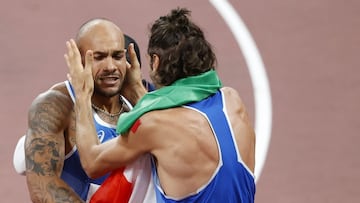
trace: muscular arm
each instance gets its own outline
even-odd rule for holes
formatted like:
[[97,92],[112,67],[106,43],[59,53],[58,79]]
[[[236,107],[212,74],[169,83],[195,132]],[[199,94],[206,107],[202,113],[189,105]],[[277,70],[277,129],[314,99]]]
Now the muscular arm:
[[30,108],[28,115],[28,129],[25,144],[26,174],[27,185],[32,201],[37,203],[68,202],[83,202],[80,198],[60,177],[63,168],[65,149],[64,131],[70,118],[70,112],[72,109],[72,100],[58,91],[50,90],[45,93],[38,96],[34,101]]
[[241,157],[244,162],[251,171],[254,172],[255,164],[255,147],[256,141],[255,132],[250,121],[245,105],[241,99],[238,93],[235,89],[229,87],[225,87],[222,89],[226,98],[226,105],[230,119],[236,138],[237,143]]

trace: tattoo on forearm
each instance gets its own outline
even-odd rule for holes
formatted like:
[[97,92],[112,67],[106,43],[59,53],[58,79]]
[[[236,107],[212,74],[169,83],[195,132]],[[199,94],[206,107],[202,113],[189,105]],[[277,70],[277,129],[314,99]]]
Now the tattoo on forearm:
[[57,203],[74,203],[81,202],[83,201],[79,201],[78,198],[74,197],[73,192],[74,194],[74,192],[64,187],[60,187],[57,185],[53,183],[49,183],[48,186],[49,193],[53,195],[52,196]]
[[51,202],[62,203],[83,203],[83,202],[79,196],[69,187],[64,186],[63,184],[59,182],[54,179],[47,179],[50,181],[38,179],[33,177],[29,183],[31,189],[30,190],[31,193],[33,198],[31,199],[35,202],[40,203],[47,203]]

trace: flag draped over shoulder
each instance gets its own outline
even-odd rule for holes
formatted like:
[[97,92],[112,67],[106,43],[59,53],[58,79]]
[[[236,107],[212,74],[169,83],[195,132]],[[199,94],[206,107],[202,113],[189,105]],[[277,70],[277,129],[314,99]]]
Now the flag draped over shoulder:
[[118,121],[116,130],[118,134],[123,134],[129,130],[129,129],[137,119],[145,113],[150,111],[163,109],[180,106],[185,104],[202,100],[215,93],[223,86],[215,70],[211,70],[201,74],[185,78],[179,79],[169,86],[165,86],[157,90],[148,93],[144,95],[131,111],[126,113],[122,113]]

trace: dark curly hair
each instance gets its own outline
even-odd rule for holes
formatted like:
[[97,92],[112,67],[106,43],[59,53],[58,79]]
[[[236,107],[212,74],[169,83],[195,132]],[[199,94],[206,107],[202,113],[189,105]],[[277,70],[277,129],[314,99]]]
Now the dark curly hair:
[[150,37],[147,51],[152,61],[154,53],[159,56],[159,67],[157,71],[156,78],[153,78],[157,83],[165,86],[170,84],[179,79],[200,74],[215,68],[216,58],[211,46],[209,42],[205,39],[204,34],[200,27],[198,26],[189,19],[190,11],[185,8],[172,9],[168,15],[162,16],[154,22],[150,29]]

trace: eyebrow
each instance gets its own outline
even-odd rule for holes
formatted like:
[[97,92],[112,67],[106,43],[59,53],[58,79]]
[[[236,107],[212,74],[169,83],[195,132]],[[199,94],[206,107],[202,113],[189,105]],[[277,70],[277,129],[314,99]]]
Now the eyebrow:
[[[123,50],[116,50],[109,52],[113,55],[114,54],[119,54],[127,52],[126,51],[126,49],[121,49]],[[107,51],[94,51],[94,56],[95,54],[102,55],[107,55],[110,53]]]
[[119,54],[126,53],[126,49],[122,49],[124,50],[116,50],[111,53],[115,54]]

